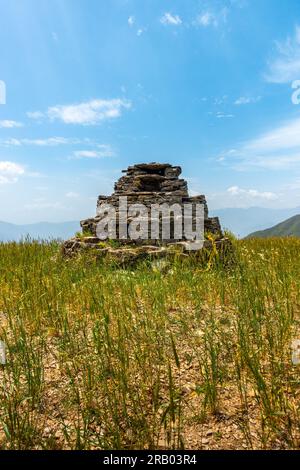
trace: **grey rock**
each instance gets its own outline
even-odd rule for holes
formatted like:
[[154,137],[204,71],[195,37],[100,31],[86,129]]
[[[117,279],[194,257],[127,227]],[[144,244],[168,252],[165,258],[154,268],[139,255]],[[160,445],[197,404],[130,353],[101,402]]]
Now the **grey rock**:
[[[208,214],[208,209],[206,199],[204,195],[200,195],[191,197],[188,193],[188,186],[185,180],[179,177],[181,173],[181,167],[172,165],[168,163],[143,163],[128,167],[127,170],[123,170],[124,175],[115,183],[115,192],[110,196],[98,196],[97,209],[99,211],[104,205],[108,204],[114,207],[117,214],[119,211],[119,196],[126,196],[128,205],[138,203],[146,206],[150,216],[151,205],[167,203],[169,205],[178,204],[182,207],[187,203],[198,204],[202,204],[204,208],[204,222],[205,232],[213,235],[214,240],[222,240],[223,236],[219,219],[215,217],[210,218]],[[65,243],[64,247],[66,252],[75,251],[84,245],[95,246],[99,247],[99,240],[96,234],[97,224],[101,218],[97,212],[98,216],[81,221],[82,230],[86,237],[80,239],[74,239]],[[152,245],[157,247],[169,243],[185,242],[186,240],[183,235],[182,240],[173,239],[172,229],[170,234],[171,240],[152,240]],[[148,240],[119,240],[119,243],[125,246],[130,245],[142,246],[147,244]],[[192,221],[195,225],[195,214],[192,215]],[[151,240],[151,234],[149,229],[149,240]],[[117,225],[117,235],[118,233],[118,223]]]

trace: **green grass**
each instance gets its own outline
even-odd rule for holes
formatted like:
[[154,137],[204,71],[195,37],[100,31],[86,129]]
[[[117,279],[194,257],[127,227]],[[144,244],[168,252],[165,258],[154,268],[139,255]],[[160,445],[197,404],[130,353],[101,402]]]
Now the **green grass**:
[[290,239],[251,240],[235,242],[237,258],[235,266],[225,267],[216,258],[206,266],[193,257],[183,261],[175,260],[160,269],[159,264],[141,264],[135,269],[120,269],[96,260],[87,254],[68,260],[61,259],[59,244],[30,242],[0,245],[0,338],[7,344],[7,364],[0,368],[0,449],[83,449],[224,448],[300,448],[299,369],[292,364],[290,347],[293,339],[300,339],[299,322],[300,288],[300,240]]

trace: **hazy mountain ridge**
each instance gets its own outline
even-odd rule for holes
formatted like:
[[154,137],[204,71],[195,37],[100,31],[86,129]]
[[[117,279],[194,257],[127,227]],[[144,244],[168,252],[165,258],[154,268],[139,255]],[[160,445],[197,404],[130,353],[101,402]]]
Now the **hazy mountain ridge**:
[[259,231],[250,234],[245,238],[259,238],[280,237],[284,237],[291,236],[300,237],[300,215],[296,215],[272,227],[265,230]]
[[[242,238],[254,232],[261,231],[268,229],[285,220],[296,215],[300,214],[300,207],[289,209],[269,209],[257,207],[245,208],[228,208],[210,211],[210,216],[219,216],[222,228],[229,230],[239,237]],[[76,221],[55,223],[47,222],[43,222],[32,224],[18,225],[5,222],[0,222],[0,241],[18,241],[22,238],[29,236],[36,239],[60,239],[65,240],[72,237],[76,232],[80,230],[80,224]]]
[[241,239],[254,232],[264,230],[300,213],[300,207],[284,209],[272,209],[257,207],[252,207],[250,208],[228,208],[211,211],[210,214],[214,216],[218,216],[220,219],[221,225],[223,229],[228,229]]
[[0,222],[0,241],[4,242],[13,241],[18,241],[28,236],[34,239],[61,239],[65,240],[73,236],[76,232],[80,230],[80,226],[79,222],[75,221],[71,221],[69,222],[56,223],[46,222],[42,222],[34,224],[18,225],[10,223],[4,222]]

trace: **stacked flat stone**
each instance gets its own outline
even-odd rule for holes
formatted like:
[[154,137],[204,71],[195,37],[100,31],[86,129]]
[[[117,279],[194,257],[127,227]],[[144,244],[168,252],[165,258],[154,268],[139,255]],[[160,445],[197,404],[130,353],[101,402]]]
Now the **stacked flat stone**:
[[[218,218],[212,218],[208,217],[208,209],[205,196],[201,195],[192,197],[189,197],[187,183],[184,179],[179,178],[182,170],[179,166],[173,166],[169,164],[153,163],[145,163],[127,167],[127,170],[123,170],[124,175],[115,183],[114,192],[111,196],[99,196],[97,204],[98,211],[104,204],[114,206],[118,215],[119,201],[120,196],[126,196],[128,206],[131,204],[142,204],[149,209],[149,221],[151,204],[160,204],[167,203],[168,205],[179,204],[182,206],[187,203],[198,204],[203,204],[205,219],[204,224],[205,232],[213,234],[217,238],[221,239],[223,235]],[[98,215],[96,217],[81,221],[83,234],[87,233],[96,236],[97,223],[101,220],[102,216]],[[172,231],[170,240],[151,240],[151,236],[149,232],[149,238],[146,242],[154,245],[181,241],[185,241],[184,236],[182,240],[174,239]],[[124,244],[133,243],[132,240],[123,240]],[[142,243],[146,241],[139,240],[138,243]]]

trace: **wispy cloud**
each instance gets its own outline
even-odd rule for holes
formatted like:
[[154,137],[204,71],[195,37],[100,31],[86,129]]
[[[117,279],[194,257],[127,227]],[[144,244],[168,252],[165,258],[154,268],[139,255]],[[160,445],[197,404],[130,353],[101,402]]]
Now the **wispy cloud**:
[[75,138],[53,137],[48,138],[40,139],[26,139],[28,138],[20,139],[13,138],[5,139],[0,139],[0,145],[3,146],[9,147],[26,145],[31,146],[50,147],[48,146],[72,145],[81,144],[86,141],[79,139]]
[[284,150],[296,149],[300,151],[300,119],[296,119],[265,134],[251,142],[247,144],[246,148],[253,151],[258,152],[276,152]]
[[141,36],[146,30],[145,28],[139,28],[137,31],[137,36]]
[[164,13],[160,18],[160,22],[164,25],[169,25],[178,26],[183,24],[189,27],[195,27],[208,28],[210,27],[217,28],[227,23],[228,19],[231,9],[235,7],[242,8],[247,5],[247,0],[228,0],[227,6],[222,6],[211,1],[207,1],[205,7],[204,5],[201,12],[197,15],[190,21],[184,21],[178,14],[174,14],[170,12]]
[[14,183],[17,182],[20,176],[24,175],[25,171],[25,169],[23,166],[10,161],[0,161],[0,184]]
[[0,146],[7,147],[35,146],[40,147],[74,146],[84,145],[89,148],[81,149],[83,150],[74,151],[72,156],[68,158],[71,159],[94,158],[94,159],[107,157],[111,157],[115,156],[115,152],[113,148],[108,144],[100,144],[97,140],[86,138],[82,139],[76,138],[54,137],[42,139],[17,139],[13,138],[7,139],[0,139]]
[[81,196],[76,192],[72,191],[68,191],[70,192],[67,192],[65,196],[67,197],[65,198],[72,199],[77,199]]
[[239,186],[238,184],[215,192],[207,192],[207,197],[211,207],[226,208],[226,207],[237,208],[262,207],[277,207],[280,205],[284,204],[284,193],[281,189],[275,192],[259,188],[250,187],[250,188]]
[[77,104],[67,105],[60,105],[49,107],[46,113],[36,112],[31,112],[27,113],[28,117],[35,119],[47,118],[53,121],[57,120],[67,124],[91,125],[95,125],[107,120],[115,119],[121,116],[123,109],[128,109],[132,106],[130,101],[118,98],[109,100],[97,99]]
[[52,39],[56,42],[58,42],[58,34],[54,31],[50,34],[52,35]]
[[128,24],[129,26],[133,26],[135,22],[135,17],[133,16],[129,16],[128,20]]
[[225,104],[228,100],[228,96],[226,95],[221,96],[223,97],[215,97],[213,103],[213,104],[218,106],[221,105]]
[[24,208],[28,210],[53,209],[64,209],[64,206],[60,203],[62,202],[47,202],[42,199],[40,200],[36,200],[36,201],[29,204],[25,204],[24,207]]
[[33,112],[27,112],[26,114],[28,118],[36,120],[40,120],[44,118],[45,117],[44,113],[43,113],[39,111],[35,111]]
[[222,24],[226,23],[229,11],[228,8],[225,7],[220,10],[216,12],[208,10],[204,11],[197,16],[195,21],[194,22],[195,26],[208,27],[212,26],[216,28],[221,24]]
[[269,201],[275,200],[278,199],[278,195],[272,192],[264,191],[259,191],[255,189],[243,189],[237,186],[233,186],[229,188],[228,187],[227,192],[232,196],[234,196],[240,198],[257,199],[263,199]]
[[211,25],[216,26],[218,25],[218,22],[216,16],[210,12],[206,12],[197,16],[196,23],[199,25],[206,27]]
[[168,12],[167,12],[160,18],[160,22],[165,25],[169,25],[178,26],[182,24],[182,20],[179,15],[174,15]]
[[23,127],[23,123],[17,121],[11,120],[1,120],[0,123],[0,128],[10,128],[8,129],[14,128],[18,128]]
[[219,119],[234,118],[234,115],[230,113],[225,113],[220,111],[216,113],[216,117]]
[[268,64],[268,70],[264,76],[267,82],[280,84],[289,83],[300,78],[300,26],[297,25],[293,36],[290,36],[282,42],[278,41],[275,42],[276,48],[276,55]]
[[242,105],[253,104],[258,102],[261,100],[261,96],[254,97],[242,96],[236,100],[234,104],[238,106]]
[[80,142],[80,140],[76,139],[72,139],[61,137],[51,137],[53,138],[39,139],[23,139],[21,142],[26,145],[45,146],[53,146],[68,145],[72,145],[76,144]]
[[72,158],[80,159],[83,158],[88,158],[95,159],[114,156],[115,154],[112,148],[108,145],[98,145],[98,148],[95,150],[83,150],[75,151]]
[[[130,28],[131,28],[135,31],[137,36],[140,36],[147,31],[147,28],[142,26],[137,23],[135,16],[131,15],[132,16],[129,16],[127,21]],[[133,27],[136,25],[136,26],[134,29]]]
[[300,119],[298,118],[282,125],[254,139],[244,143],[235,148],[223,153],[219,157],[219,161],[228,163],[234,168],[238,170],[242,170],[254,168],[262,168],[276,170],[288,169],[296,166],[300,168]]

